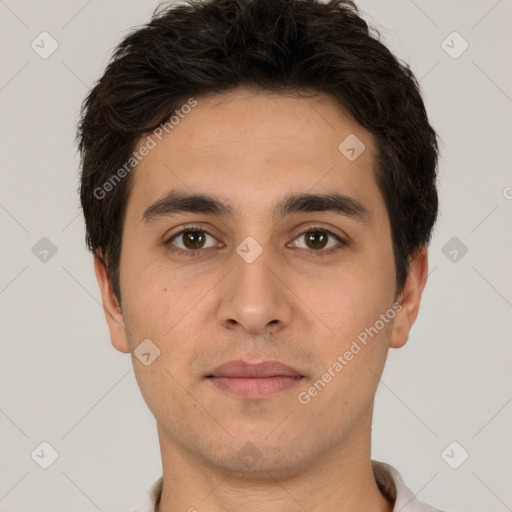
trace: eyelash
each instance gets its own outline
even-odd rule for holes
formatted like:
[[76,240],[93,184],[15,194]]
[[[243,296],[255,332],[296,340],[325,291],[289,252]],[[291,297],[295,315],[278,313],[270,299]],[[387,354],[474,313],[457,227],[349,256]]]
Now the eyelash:
[[[173,241],[181,235],[188,232],[198,231],[206,234],[214,238],[216,238],[206,230],[198,226],[193,226],[189,226],[174,234],[163,243],[171,253],[178,253],[187,257],[197,257],[201,255],[203,251],[210,249],[186,250],[175,247],[171,242]],[[309,253],[313,253],[316,257],[323,257],[329,255],[333,252],[335,252],[346,246],[346,241],[341,238],[330,230],[317,226],[311,226],[306,230],[299,234],[296,238],[298,238],[312,232],[319,231],[326,234],[339,242],[339,245],[335,246],[325,250],[321,249],[317,250],[309,249],[301,249]]]

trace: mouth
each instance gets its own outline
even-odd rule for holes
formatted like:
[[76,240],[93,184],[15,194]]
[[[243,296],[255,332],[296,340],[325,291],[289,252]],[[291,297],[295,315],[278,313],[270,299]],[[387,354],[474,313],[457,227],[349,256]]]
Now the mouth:
[[229,394],[248,399],[258,399],[265,398],[290,389],[296,386],[305,377],[291,367],[277,361],[266,361],[256,364],[247,363],[241,360],[230,361],[219,366],[205,377],[218,389]]

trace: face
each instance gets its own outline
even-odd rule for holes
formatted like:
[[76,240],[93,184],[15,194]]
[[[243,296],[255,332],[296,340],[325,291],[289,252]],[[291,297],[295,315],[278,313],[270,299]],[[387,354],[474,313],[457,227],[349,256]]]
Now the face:
[[[375,144],[371,135],[355,122],[341,106],[328,96],[271,95],[241,90],[202,99],[149,153],[135,169],[124,223],[120,268],[122,311],[116,306],[110,284],[100,261],[95,262],[114,347],[131,353],[136,377],[144,398],[157,421],[161,443],[209,465],[232,471],[288,473],[341,450],[348,450],[362,434],[369,438],[373,399],[389,346],[403,345],[416,312],[426,265],[424,253],[413,265],[404,296],[395,297],[395,272],[389,218],[375,179]],[[251,363],[275,360],[294,369],[295,378],[276,370],[271,378],[229,378],[215,368],[233,359]],[[148,340],[146,362],[153,359],[157,347],[160,355],[146,366],[134,353],[143,340]],[[339,144],[350,136],[348,147]],[[187,195],[204,196],[186,200]]]

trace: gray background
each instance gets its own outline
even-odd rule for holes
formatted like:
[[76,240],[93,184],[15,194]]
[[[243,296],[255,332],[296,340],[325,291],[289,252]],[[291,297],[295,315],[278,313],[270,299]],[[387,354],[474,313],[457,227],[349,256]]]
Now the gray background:
[[[83,223],[78,206],[78,160],[73,138],[80,104],[93,82],[100,76],[113,47],[130,28],[148,21],[157,1],[26,1],[0,0],[2,65],[0,69],[1,147],[0,218],[3,250],[0,279],[1,335],[0,379],[0,511],[129,511],[162,471],[154,419],[143,402],[131,368],[130,356],[111,347],[91,259],[85,248]],[[420,315],[406,347],[391,351],[377,396],[373,434],[373,457],[396,466],[418,498],[448,511],[512,511],[511,417],[512,413],[511,361],[512,245],[511,104],[511,0],[400,0],[386,1],[366,0],[358,2],[367,19],[379,27],[389,47],[409,63],[420,80],[431,121],[443,140],[440,168],[440,216],[430,250],[430,279],[425,291]],[[46,30],[60,46],[45,60],[30,45]],[[46,440],[60,455],[48,469],[42,469],[30,453],[48,453],[38,446]],[[45,263],[33,248],[43,236],[51,240],[58,252],[47,254]],[[455,59],[464,42],[450,33],[458,31],[470,47]],[[470,456],[457,470],[449,467],[461,461],[465,449]],[[456,447],[440,455],[452,441],[459,443]]]

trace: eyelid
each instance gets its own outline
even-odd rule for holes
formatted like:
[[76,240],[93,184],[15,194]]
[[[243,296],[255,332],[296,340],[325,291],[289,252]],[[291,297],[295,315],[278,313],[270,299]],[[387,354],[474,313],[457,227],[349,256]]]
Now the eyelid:
[[294,239],[303,234],[313,231],[321,231],[329,234],[341,241],[345,243],[349,243],[350,237],[340,230],[333,227],[323,225],[316,223],[307,223],[304,225],[302,225],[297,228],[297,234]]

